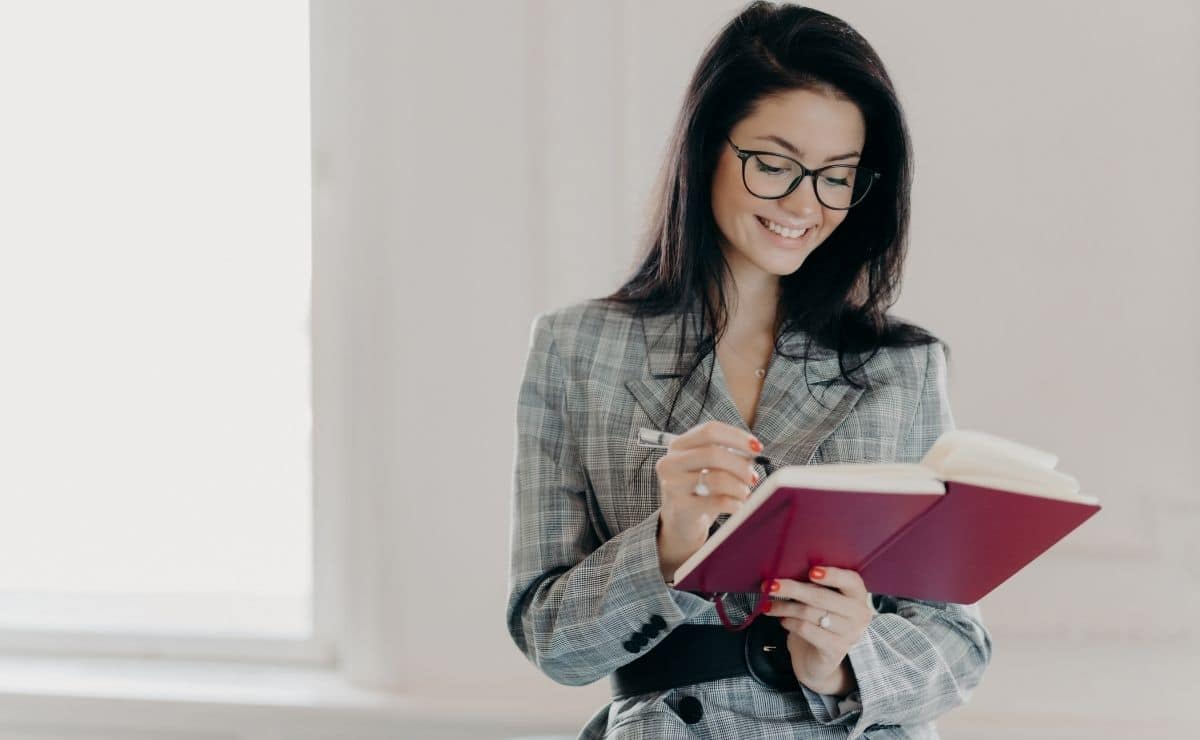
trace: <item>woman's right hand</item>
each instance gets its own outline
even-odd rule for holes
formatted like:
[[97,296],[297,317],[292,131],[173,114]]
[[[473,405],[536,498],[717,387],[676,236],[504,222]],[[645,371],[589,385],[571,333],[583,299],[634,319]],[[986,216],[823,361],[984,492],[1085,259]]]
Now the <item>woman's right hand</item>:
[[[670,579],[677,568],[707,541],[709,529],[719,514],[738,512],[758,480],[751,460],[734,453],[731,448],[758,455],[762,450],[762,444],[743,429],[718,421],[710,421],[693,427],[668,444],[667,453],[655,463],[661,497],[661,508],[657,543],[661,570],[665,579]],[[705,481],[711,492],[707,497],[693,493],[701,468],[709,469]]]

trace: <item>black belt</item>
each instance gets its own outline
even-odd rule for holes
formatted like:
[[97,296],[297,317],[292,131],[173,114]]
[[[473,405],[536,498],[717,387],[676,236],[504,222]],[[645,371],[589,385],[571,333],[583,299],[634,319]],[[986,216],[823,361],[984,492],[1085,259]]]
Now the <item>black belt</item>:
[[779,691],[799,691],[800,686],[792,668],[786,643],[787,633],[778,619],[759,615],[747,629],[735,632],[720,625],[679,625],[645,655],[618,669],[609,676],[614,699],[729,677],[750,675],[761,685]]

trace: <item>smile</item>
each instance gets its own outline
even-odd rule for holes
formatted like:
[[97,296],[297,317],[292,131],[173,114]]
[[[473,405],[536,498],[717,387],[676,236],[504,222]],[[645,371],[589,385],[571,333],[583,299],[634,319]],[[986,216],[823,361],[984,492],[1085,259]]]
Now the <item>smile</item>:
[[788,240],[799,240],[804,238],[812,229],[812,225],[799,229],[788,228],[769,220],[756,216],[756,219],[768,230],[778,236]]

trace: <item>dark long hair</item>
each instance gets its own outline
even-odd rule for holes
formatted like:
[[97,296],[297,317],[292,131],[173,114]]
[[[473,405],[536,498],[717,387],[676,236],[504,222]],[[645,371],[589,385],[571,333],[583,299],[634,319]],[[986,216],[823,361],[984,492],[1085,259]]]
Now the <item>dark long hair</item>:
[[[680,384],[680,389],[712,351],[727,325],[728,305],[723,284],[729,268],[719,247],[720,234],[711,207],[711,183],[727,135],[736,123],[751,114],[760,99],[799,88],[828,93],[853,101],[862,112],[867,131],[860,163],[884,174],[864,201],[850,210],[834,232],[806,258],[799,270],[780,278],[780,303],[777,310],[776,351],[783,354],[780,331],[802,330],[808,338],[803,356],[786,355],[807,361],[814,342],[826,351],[837,351],[842,379],[857,388],[863,387],[854,376],[883,347],[924,345],[941,340],[919,327],[886,315],[898,295],[907,241],[911,187],[910,136],[891,80],[873,47],[844,21],[823,12],[795,5],[775,5],[761,0],[749,4],[729,22],[705,50],[686,91],[655,194],[656,203],[644,242],[644,254],[632,276],[605,300],[622,306],[638,317],[687,312],[690,306],[700,305],[696,324],[681,331],[680,366],[691,367]],[[692,331],[697,339],[695,356],[684,366],[686,331]]]

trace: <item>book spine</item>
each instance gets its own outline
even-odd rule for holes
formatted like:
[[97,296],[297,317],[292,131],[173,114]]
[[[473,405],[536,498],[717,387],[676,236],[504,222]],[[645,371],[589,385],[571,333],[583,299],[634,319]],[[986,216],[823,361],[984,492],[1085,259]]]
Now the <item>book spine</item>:
[[915,526],[932,512],[935,508],[946,500],[945,493],[931,503],[925,510],[901,527],[866,556],[856,569],[860,574],[864,571],[878,558],[883,555],[892,544],[902,538]]

